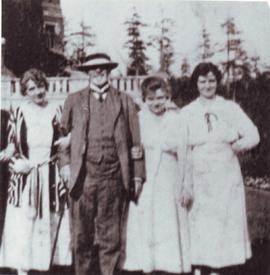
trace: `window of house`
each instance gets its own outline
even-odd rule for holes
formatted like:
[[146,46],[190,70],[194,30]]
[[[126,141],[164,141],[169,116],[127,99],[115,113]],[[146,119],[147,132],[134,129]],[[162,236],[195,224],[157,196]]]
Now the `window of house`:
[[47,40],[47,44],[48,48],[53,48],[55,44],[55,25],[50,24],[46,24],[45,27],[45,31]]

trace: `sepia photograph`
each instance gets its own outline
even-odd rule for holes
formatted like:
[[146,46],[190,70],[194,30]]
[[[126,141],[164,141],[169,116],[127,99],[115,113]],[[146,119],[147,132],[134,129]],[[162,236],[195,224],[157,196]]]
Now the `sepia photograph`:
[[270,275],[270,1],[209,1],[151,0],[2,0],[1,5],[0,176],[0,275]]

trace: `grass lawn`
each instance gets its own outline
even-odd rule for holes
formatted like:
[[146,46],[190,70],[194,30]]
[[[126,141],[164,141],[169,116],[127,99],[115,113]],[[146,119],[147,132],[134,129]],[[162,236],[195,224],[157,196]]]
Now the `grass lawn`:
[[246,187],[246,193],[247,211],[249,230],[250,235],[252,240],[261,239],[270,239],[270,191],[265,191],[259,190],[254,188]]
[[[250,187],[246,187],[246,193],[247,211],[249,231],[252,243],[252,251],[253,255],[251,259],[243,266],[233,267],[229,269],[225,269],[222,273],[222,275],[270,275],[270,191],[264,191]],[[59,268],[55,267],[52,271],[44,273],[32,271],[29,275],[39,275],[43,274],[50,275],[74,275],[72,268]],[[17,273],[1,269],[0,274],[15,274]],[[124,275],[138,275],[141,273],[134,273],[131,272],[127,273],[122,274]]]
[[237,272],[237,270],[233,271],[227,274],[238,275],[270,275],[270,191],[264,191],[250,187],[246,187],[246,199],[247,207],[248,225],[250,236],[252,243],[252,257],[242,269]]

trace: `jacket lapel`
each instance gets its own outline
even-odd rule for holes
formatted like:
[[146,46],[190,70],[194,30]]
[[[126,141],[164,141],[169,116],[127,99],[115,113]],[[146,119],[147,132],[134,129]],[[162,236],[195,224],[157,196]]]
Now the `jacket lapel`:
[[81,94],[80,98],[81,102],[80,102],[82,113],[82,123],[84,128],[87,128],[85,127],[88,122],[90,112],[89,107],[90,104],[89,99],[89,88],[86,88]]
[[121,110],[121,98],[118,92],[116,91],[112,88],[111,87],[109,92],[108,93],[109,98],[110,96],[110,101],[112,105],[111,107],[112,107],[110,111],[111,111],[111,115],[113,122],[114,126],[116,121],[117,120]]

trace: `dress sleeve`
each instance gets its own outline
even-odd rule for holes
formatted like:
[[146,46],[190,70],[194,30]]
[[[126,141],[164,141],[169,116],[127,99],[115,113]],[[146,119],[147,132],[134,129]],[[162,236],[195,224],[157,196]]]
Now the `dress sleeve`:
[[10,114],[8,122],[8,144],[13,144],[15,147],[15,153],[18,155],[24,155],[23,153],[22,146],[22,142],[25,142],[21,137],[24,120],[23,114],[20,108],[19,107],[15,109],[14,110],[11,106],[10,113]]
[[180,172],[181,182],[180,184],[181,188],[191,189],[193,184],[192,179],[192,170],[191,153],[191,149],[188,141],[189,137],[188,120],[188,116],[186,112],[182,112],[180,111],[178,127],[178,135],[177,133],[178,138],[177,151],[178,161],[178,165]]
[[238,129],[239,138],[236,142],[241,150],[248,150],[254,147],[258,144],[260,140],[259,133],[257,128],[251,120],[245,113],[238,104],[234,103],[234,109],[233,107],[234,113],[234,122],[235,120],[237,131]]
[[61,105],[57,106],[57,107],[55,111],[55,114],[53,118],[52,124],[53,128],[53,136],[52,145],[51,156],[55,155],[57,153],[57,149],[54,145],[54,143],[61,135],[61,119],[63,111],[63,109]]
[[[69,95],[65,101],[62,114],[60,123],[59,132],[60,136],[64,136],[68,135],[71,131],[72,129],[71,125],[72,117],[72,95]],[[69,147],[63,150],[58,149],[58,164],[59,168],[61,168],[66,165],[69,165],[70,163],[70,149]]]

